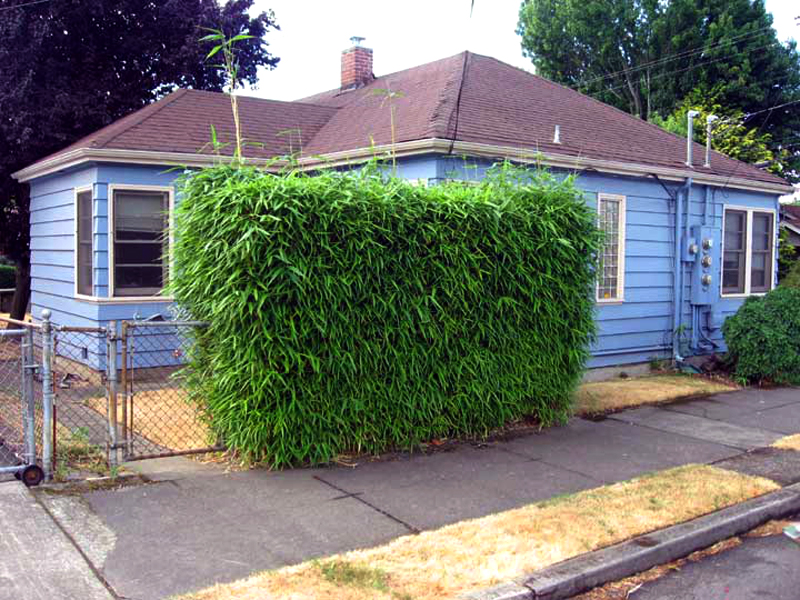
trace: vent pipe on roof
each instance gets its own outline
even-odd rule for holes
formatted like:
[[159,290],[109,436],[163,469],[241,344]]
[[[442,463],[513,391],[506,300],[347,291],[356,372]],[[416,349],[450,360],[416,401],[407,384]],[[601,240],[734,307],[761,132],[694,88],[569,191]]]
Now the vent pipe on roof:
[[560,125],[556,124],[555,127],[553,143],[559,144],[561,143],[560,136]]
[[704,167],[710,168],[710,158],[712,135],[713,126],[712,125],[714,121],[718,120],[718,117],[714,115],[708,115],[706,121],[707,126],[706,137],[706,145],[705,160]]
[[690,110],[687,114],[687,157],[686,162],[687,166],[692,167],[693,165],[693,158],[692,154],[693,150],[693,136],[694,118],[699,115],[699,112],[695,110]]

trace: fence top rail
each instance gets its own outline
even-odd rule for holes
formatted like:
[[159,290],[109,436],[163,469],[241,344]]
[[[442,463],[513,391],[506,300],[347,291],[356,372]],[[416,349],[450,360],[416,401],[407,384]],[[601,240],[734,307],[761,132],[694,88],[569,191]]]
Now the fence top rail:
[[67,333],[71,332],[84,333],[90,333],[103,334],[107,333],[107,329],[100,327],[90,327],[68,326],[54,326],[53,329],[58,332],[62,332]]
[[41,329],[41,324],[32,322],[22,321],[14,319],[7,317],[0,316],[0,323],[4,323],[15,326],[20,327],[37,329]]
[[207,327],[209,323],[202,321],[147,321],[128,321],[126,320],[121,323],[128,328],[147,328],[170,327]]
[[27,330],[25,329],[4,329],[0,331],[0,337],[19,337],[24,336]]

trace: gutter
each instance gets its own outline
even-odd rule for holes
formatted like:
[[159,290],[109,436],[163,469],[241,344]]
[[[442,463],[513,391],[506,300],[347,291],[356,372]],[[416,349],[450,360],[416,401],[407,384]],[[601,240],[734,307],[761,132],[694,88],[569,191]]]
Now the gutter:
[[[425,154],[460,154],[491,159],[505,158],[521,164],[535,164],[578,171],[592,169],[604,173],[636,177],[644,177],[654,174],[665,180],[681,182],[692,176],[696,183],[773,194],[785,194],[794,192],[794,187],[787,183],[752,180],[709,173],[698,173],[696,169],[664,167],[531,150],[522,148],[467,142],[455,142],[447,139],[429,138],[371,147],[302,157],[295,163],[304,171],[362,163],[394,152],[397,157],[404,157]],[[192,153],[90,148],[80,148],[38,162],[11,175],[22,183],[91,161],[167,166],[204,167],[232,161],[232,157]],[[277,172],[289,165],[288,161],[272,158],[245,158],[243,163]]]

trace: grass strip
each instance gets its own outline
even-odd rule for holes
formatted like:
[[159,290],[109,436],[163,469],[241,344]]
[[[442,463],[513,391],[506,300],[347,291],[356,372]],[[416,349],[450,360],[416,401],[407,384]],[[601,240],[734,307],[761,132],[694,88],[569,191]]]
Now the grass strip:
[[636,406],[660,403],[687,397],[731,391],[737,388],[730,385],[705,378],[676,374],[670,374],[586,383],[581,385],[576,392],[576,414],[582,415],[599,414]]
[[776,448],[783,449],[791,450],[800,451],[800,434],[797,434],[789,436],[780,439],[775,442],[772,446]]
[[778,485],[769,480],[702,465],[686,465],[615,484],[589,490],[485,517],[461,522],[414,536],[401,537],[384,546],[345,553],[323,560],[309,562],[259,574],[230,584],[221,584],[184,596],[179,600],[253,600],[265,598],[303,600],[429,600],[455,597],[465,592],[493,585],[593,550],[620,542],[635,536],[680,523],[778,489]]

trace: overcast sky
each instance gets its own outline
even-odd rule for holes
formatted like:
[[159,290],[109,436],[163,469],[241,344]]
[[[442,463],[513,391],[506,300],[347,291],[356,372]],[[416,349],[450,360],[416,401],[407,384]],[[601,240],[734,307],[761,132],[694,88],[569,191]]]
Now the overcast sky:
[[[258,89],[242,93],[280,100],[293,100],[339,86],[341,50],[349,46],[351,36],[366,37],[363,45],[374,50],[374,73],[379,76],[456,54],[465,50],[491,56],[530,71],[531,62],[522,57],[519,39],[515,32],[520,0],[475,0],[474,10],[470,16],[470,0],[337,0],[256,0],[254,10],[274,9],[281,30],[267,35],[273,52],[281,58],[278,69],[261,73]],[[772,11],[780,40],[800,39],[800,29],[793,18],[800,13],[800,3],[795,0],[766,0],[767,9]]]

